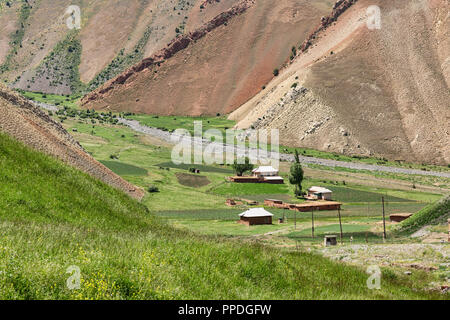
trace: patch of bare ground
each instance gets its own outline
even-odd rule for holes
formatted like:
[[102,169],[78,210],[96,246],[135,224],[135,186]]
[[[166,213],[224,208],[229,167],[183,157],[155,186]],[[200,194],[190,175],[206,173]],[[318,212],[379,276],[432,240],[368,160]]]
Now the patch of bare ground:
[[409,243],[407,244],[372,244],[368,245],[364,244],[360,245],[358,244],[346,246],[329,247],[318,249],[318,252],[329,258],[346,263],[366,267],[372,265],[393,267],[401,270],[406,274],[410,275],[415,272],[422,271],[433,273],[439,280],[429,284],[429,289],[433,289],[440,290],[450,284],[449,271],[450,273],[450,246],[447,244]]
[[182,185],[190,187],[197,188],[209,185],[211,183],[207,177],[205,176],[194,175],[183,173],[176,173],[176,175],[178,182]]
[[144,196],[144,192],[126,181],[117,175],[90,156],[72,136],[59,124],[54,121],[45,113],[26,99],[4,87],[0,85],[0,130],[32,148],[58,158],[78,169],[83,171],[115,188],[123,191],[133,197],[140,199]]

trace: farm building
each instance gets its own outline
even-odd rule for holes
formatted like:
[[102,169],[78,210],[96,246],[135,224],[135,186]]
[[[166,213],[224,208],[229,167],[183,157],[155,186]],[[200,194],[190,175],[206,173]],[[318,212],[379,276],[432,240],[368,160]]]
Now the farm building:
[[262,182],[276,184],[281,184],[285,183],[283,178],[279,176],[279,170],[276,169],[271,166],[260,166],[252,171],[253,177],[258,178],[262,180]]
[[343,204],[339,202],[329,201],[308,202],[297,204],[293,204],[285,203],[280,200],[270,199],[266,199],[264,202],[265,205],[271,207],[282,209],[292,210],[300,212],[309,212],[314,210],[317,211],[327,211],[340,210],[342,205]]
[[273,214],[267,211],[263,208],[253,208],[239,215],[240,219],[239,223],[249,226],[254,225],[261,225],[272,224],[272,222]]
[[308,190],[308,196],[306,196],[310,199],[325,200],[329,201],[332,200],[332,196],[333,192],[330,190],[322,187],[318,187],[314,186],[309,189]]
[[264,202],[265,205],[270,206],[275,206],[275,204],[279,204],[279,205],[283,204],[283,201],[282,200],[270,199],[266,199]]
[[263,182],[262,179],[261,179],[257,177],[237,176],[235,177],[230,177],[230,181],[237,183],[259,183]]
[[261,183],[280,184],[284,184],[284,179],[278,175],[279,171],[271,166],[262,166],[257,168],[252,171],[252,176],[235,177],[231,177],[230,180],[237,183]]
[[252,171],[253,175],[253,176],[262,177],[271,177],[278,176],[279,171],[271,166],[260,166]]
[[293,210],[295,210],[299,212],[309,212],[313,210],[318,211],[329,211],[340,210],[342,205],[340,202],[328,201],[326,202],[318,202],[297,204],[295,205]]

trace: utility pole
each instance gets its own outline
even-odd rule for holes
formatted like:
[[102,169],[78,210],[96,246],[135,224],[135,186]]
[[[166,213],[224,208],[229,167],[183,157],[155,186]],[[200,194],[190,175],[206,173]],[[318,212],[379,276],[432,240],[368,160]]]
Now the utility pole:
[[294,230],[296,230],[296,211],[294,211]]
[[[369,201],[368,203],[367,201],[367,219],[369,219],[370,205]],[[368,231],[366,231],[365,234],[365,240],[367,244],[368,242]]]
[[314,240],[314,207],[312,210],[312,237]]
[[385,214],[384,197],[383,195],[382,197],[382,201],[383,217],[383,240],[386,240],[386,231]]
[[341,212],[339,207],[338,212],[339,218],[340,230],[340,234],[341,246],[343,243],[343,232],[341,218]]

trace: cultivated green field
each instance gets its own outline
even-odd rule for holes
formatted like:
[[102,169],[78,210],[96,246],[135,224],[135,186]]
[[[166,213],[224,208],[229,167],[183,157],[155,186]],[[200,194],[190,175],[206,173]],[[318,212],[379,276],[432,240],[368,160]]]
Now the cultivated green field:
[[16,90],[28,99],[39,102],[57,106],[73,108],[78,108],[79,101],[80,97],[79,95],[63,95],[47,94],[32,92],[21,90]]
[[147,115],[142,114],[138,115],[128,115],[127,119],[137,120],[142,124],[147,126],[161,129],[169,131],[173,131],[177,129],[182,128],[188,130],[193,136],[194,132],[194,122],[199,120],[202,124],[202,128],[203,132],[212,129],[216,129],[224,133],[228,129],[233,128],[236,123],[230,120],[223,116],[211,117],[194,117],[172,116],[163,116]]
[[[262,204],[266,198],[273,198],[293,203],[303,202],[294,198],[293,187],[288,184],[282,185],[258,184],[238,184],[227,182],[226,178],[234,173],[229,166],[175,165],[170,161],[170,149],[163,146],[157,146],[147,143],[141,136],[122,126],[81,124],[76,121],[69,121],[64,124],[70,129],[76,127],[78,132],[75,136],[90,153],[99,160],[129,165],[148,171],[147,175],[130,175],[130,172],[122,172],[123,177],[146,190],[150,186],[156,186],[160,192],[150,194],[144,199],[144,203],[152,212],[169,220],[171,224],[202,234],[216,234],[237,236],[259,234],[259,231],[246,230],[235,224],[239,214],[247,209],[244,205],[234,209],[224,205],[227,198],[254,200]],[[311,179],[307,177],[304,183],[304,189],[316,185],[327,187],[333,191],[336,199],[344,203],[341,213],[343,217],[351,217],[357,223],[358,219],[377,218],[371,222],[373,228],[377,233],[376,224],[381,220],[382,214],[381,197],[385,197],[385,208],[387,217],[392,213],[417,212],[431,202],[439,199],[441,195],[421,192],[371,187],[338,181]],[[323,219],[337,218],[337,212],[316,212],[317,224]],[[285,215],[291,220],[295,218],[291,212],[279,211],[270,208],[276,219]],[[191,175],[189,168],[197,168],[202,172],[198,175]],[[306,214],[304,228],[309,229],[310,216]],[[273,225],[268,232],[279,230],[278,226]],[[286,173],[281,173],[288,181]],[[110,160],[111,155],[118,159]],[[298,214],[299,224],[302,217]]]
[[115,173],[122,176],[134,175],[135,176],[146,176],[148,173],[148,171],[142,168],[128,164],[117,161],[106,161],[104,160],[100,162],[110,169]]
[[273,184],[251,183],[237,183],[227,182],[218,186],[211,191],[215,194],[229,196],[255,195],[268,194],[286,194],[290,191],[288,186],[285,184]]

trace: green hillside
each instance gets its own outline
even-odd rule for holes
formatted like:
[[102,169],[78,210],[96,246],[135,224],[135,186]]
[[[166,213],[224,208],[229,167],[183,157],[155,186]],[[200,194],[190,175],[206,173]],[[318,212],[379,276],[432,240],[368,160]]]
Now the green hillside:
[[445,223],[450,217],[450,195],[434,203],[427,206],[415,214],[410,218],[404,221],[400,224],[398,228],[398,232],[405,233],[412,233],[416,231],[425,226],[438,223]]
[[[394,274],[389,270],[383,270],[381,290],[369,291],[366,286],[367,274],[362,270],[337,263],[306,252],[289,253],[252,244],[228,240],[218,237],[202,237],[176,230],[154,216],[142,205],[127,196],[84,174],[42,154],[32,151],[0,133],[0,299],[225,299],[326,299],[402,299],[406,298],[421,299],[439,298],[443,296],[412,290],[420,286],[415,276],[409,278]],[[81,290],[67,290],[66,282],[70,274],[66,274],[67,267],[77,265],[82,275]]]

